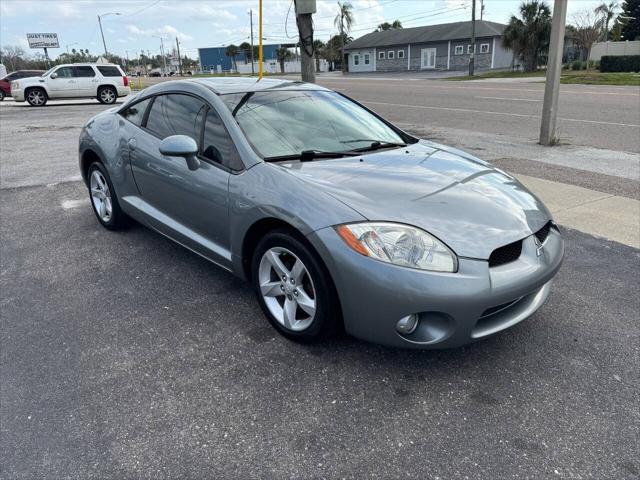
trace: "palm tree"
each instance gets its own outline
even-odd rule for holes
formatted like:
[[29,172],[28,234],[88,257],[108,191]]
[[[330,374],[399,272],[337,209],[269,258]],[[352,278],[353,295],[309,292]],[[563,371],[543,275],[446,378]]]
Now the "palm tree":
[[228,45],[225,52],[226,56],[231,57],[234,71],[237,71],[236,60],[236,56],[238,55],[239,51],[238,47],[233,44],[229,44],[231,45]]
[[603,3],[595,8],[595,14],[600,15],[604,24],[603,36],[603,40],[607,42],[609,35],[609,24],[615,15],[617,10],[619,6],[617,2],[613,1],[609,3]]
[[547,4],[540,0],[531,0],[523,2],[520,6],[520,18],[512,15],[503,35],[503,45],[514,52],[514,57],[522,58],[525,71],[529,72],[537,70],[539,56],[548,48],[551,26],[551,13]]
[[244,42],[239,45],[239,50],[243,52],[245,57],[245,64],[249,62],[249,59],[253,60],[252,51],[251,45],[247,42]]
[[379,24],[375,31],[376,32],[384,31],[401,29],[403,28],[402,23],[398,20],[396,20],[392,23],[386,22]]
[[344,74],[345,72],[345,68],[343,68],[343,64],[345,55],[344,50],[345,43],[344,42],[345,34],[347,36],[352,26],[355,22],[353,11],[353,7],[351,3],[345,0],[346,1],[338,1],[339,11],[334,20],[334,25],[339,29],[341,42],[341,69]]
[[281,73],[285,73],[285,61],[291,58],[292,57],[292,53],[285,47],[281,47],[276,50],[276,57],[280,64]]
[[316,72],[320,72],[320,60],[324,55],[325,43],[321,41],[323,40],[316,39],[313,43],[313,49],[315,60],[316,68]]

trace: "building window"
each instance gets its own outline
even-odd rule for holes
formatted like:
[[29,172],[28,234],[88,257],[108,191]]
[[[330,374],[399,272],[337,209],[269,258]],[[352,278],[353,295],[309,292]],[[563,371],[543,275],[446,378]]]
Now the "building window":
[[359,65],[359,55],[355,54],[357,55],[354,55],[354,65]]
[[489,44],[481,44],[480,47],[480,53],[489,53]]
[[384,51],[380,51],[378,54],[378,58],[382,60],[385,59],[385,53]]
[[393,59],[394,57],[395,52],[393,51],[388,51],[387,54],[387,58],[389,59]]
[[456,46],[455,47],[455,55],[462,55],[464,52],[464,46],[462,45],[458,45]]
[[397,57],[400,58],[404,58],[404,50],[399,50],[397,53]]
[[370,55],[368,54],[364,54],[364,63],[365,65],[369,65],[370,63]]
[[[470,43],[467,47],[467,53],[470,54],[471,54],[472,50],[472,46]],[[474,49],[474,54],[475,52],[475,47]]]

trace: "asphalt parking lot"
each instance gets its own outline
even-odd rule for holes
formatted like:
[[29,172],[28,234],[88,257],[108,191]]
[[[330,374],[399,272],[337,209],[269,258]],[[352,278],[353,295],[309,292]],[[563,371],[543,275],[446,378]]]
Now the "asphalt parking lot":
[[298,345],[278,336],[263,317],[247,284],[139,224],[116,234],[98,226],[77,171],[77,135],[81,123],[105,106],[90,102],[53,103],[42,109],[0,106],[0,314],[0,478],[18,478],[153,478],[505,478],[614,479],[639,478],[640,330],[637,322],[640,251],[565,228],[566,258],[547,305],[527,321],[490,339],[456,350],[419,352],[388,349],[343,336],[314,346]]

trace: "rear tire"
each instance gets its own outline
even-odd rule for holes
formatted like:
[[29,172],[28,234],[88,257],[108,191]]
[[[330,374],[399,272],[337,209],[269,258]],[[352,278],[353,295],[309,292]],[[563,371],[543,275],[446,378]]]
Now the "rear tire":
[[111,104],[115,103],[118,97],[116,89],[113,87],[102,87],[98,90],[98,94],[97,98],[101,103],[106,104]]
[[41,88],[32,88],[27,90],[25,96],[28,103],[32,106],[40,107],[46,105],[48,98],[45,90]]
[[129,218],[120,208],[114,188],[107,171],[103,164],[99,162],[95,162],[90,165],[87,175],[91,205],[98,220],[104,227],[110,230],[117,230],[121,229],[129,223]]
[[258,244],[252,257],[252,283],[260,306],[270,323],[284,336],[295,341],[307,343],[325,338],[336,332],[341,321],[338,297],[329,274],[317,254],[292,231],[285,229],[278,229],[266,234]]
[[5,97],[5,95],[4,91],[0,90],[0,101],[3,101]]

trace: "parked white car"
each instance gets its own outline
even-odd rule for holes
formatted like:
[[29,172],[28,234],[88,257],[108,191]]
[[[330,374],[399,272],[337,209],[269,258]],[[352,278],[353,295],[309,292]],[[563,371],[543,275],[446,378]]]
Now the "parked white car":
[[26,100],[31,106],[44,106],[49,99],[94,98],[105,104],[113,104],[119,97],[128,96],[131,92],[128,78],[119,66],[114,64],[99,64],[88,63],[84,64],[73,64],[57,65],[38,77],[27,77],[11,83],[11,94],[15,101],[21,102]]

